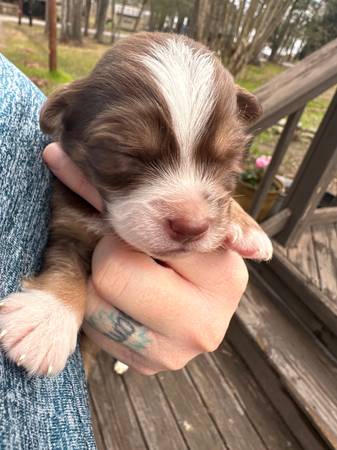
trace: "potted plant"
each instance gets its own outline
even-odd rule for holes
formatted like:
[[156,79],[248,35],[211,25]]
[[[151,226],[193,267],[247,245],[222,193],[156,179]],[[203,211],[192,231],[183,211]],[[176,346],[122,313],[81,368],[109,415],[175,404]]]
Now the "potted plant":
[[[271,156],[262,155],[254,159],[252,159],[247,163],[246,168],[241,174],[238,183],[235,194],[236,194],[235,199],[245,210],[249,212],[253,199],[261,181],[271,160]],[[259,214],[257,220],[262,221],[267,217],[269,213],[283,189],[283,183],[278,178],[274,178],[271,187],[264,200]]]

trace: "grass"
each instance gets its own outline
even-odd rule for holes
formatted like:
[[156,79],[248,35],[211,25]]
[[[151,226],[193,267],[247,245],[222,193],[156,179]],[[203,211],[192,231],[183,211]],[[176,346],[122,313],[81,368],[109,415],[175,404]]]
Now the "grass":
[[58,45],[58,72],[50,73],[48,69],[48,52],[47,39],[44,33],[43,27],[38,26],[30,27],[26,25],[17,26],[16,24],[6,22],[2,23],[0,39],[0,51],[33,81],[37,84],[44,93],[48,95],[59,86],[84,76],[88,74],[102,55],[107,50],[107,46],[94,43],[92,39],[85,40],[83,47],[61,44]]
[[[18,26],[13,23],[1,23],[0,42],[0,51],[38,85],[43,92],[47,95],[61,85],[88,74],[109,46],[95,43],[91,38],[84,39],[84,46],[58,44],[58,71],[54,73],[48,72],[48,53],[47,40],[42,27],[38,26],[30,27],[26,25]],[[248,65],[240,77],[236,80],[238,84],[249,90],[254,91],[284,70],[282,66],[270,63],[266,63],[261,66]],[[300,122],[301,127],[313,132],[317,129],[333,94],[333,89],[330,90],[308,103]],[[291,144],[284,161],[280,169],[280,173],[293,177],[311,140],[302,133],[297,135]],[[274,127],[257,136],[251,148],[252,157],[262,154],[272,154],[279,137],[278,130]]]
[[254,91],[284,70],[284,68],[280,65],[267,62],[261,66],[248,65],[244,70],[242,74],[236,80],[239,85],[250,91]]

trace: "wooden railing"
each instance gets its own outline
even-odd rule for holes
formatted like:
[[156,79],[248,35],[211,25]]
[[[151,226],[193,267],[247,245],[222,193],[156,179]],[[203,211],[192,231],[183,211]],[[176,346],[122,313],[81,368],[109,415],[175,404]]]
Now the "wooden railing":
[[[287,116],[287,121],[274,151],[272,160],[254,197],[251,208],[250,213],[255,219],[260,212],[261,206],[286,153],[307,102],[313,99],[337,83],[337,39],[336,39],[278,76],[262,87],[256,93],[264,109],[264,114],[251,130],[256,135],[275,124],[282,118]],[[291,246],[306,227],[314,224],[332,221],[337,221],[337,199],[332,207],[320,209],[316,209],[333,177],[337,175],[337,90],[302,162],[280,211],[266,221],[262,225],[269,234],[275,236],[280,243],[286,246]]]

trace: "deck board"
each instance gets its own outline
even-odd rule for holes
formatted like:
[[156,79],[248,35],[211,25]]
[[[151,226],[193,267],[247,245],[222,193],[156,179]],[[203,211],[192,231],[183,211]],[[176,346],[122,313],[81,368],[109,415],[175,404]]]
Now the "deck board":
[[277,450],[297,450],[301,448],[276,411],[262,392],[249,370],[231,347],[226,343],[213,355],[204,355],[197,358],[181,371],[164,373],[151,377],[142,376],[131,370],[121,377],[113,373],[111,358],[102,353],[89,381],[89,386],[94,428],[99,450],[169,450],[173,449],[186,450]]
[[292,261],[301,271],[311,281],[317,286],[320,286],[320,279],[317,264],[314,244],[313,239],[313,233],[311,228],[310,228],[304,232],[297,243],[296,247],[290,248],[287,249],[287,255],[290,261]]
[[188,447],[192,450],[207,449],[211,443],[212,450],[226,450],[227,448],[224,443],[219,432],[214,423],[195,388],[188,372],[185,368],[184,370],[177,372],[165,372],[157,376],[162,387],[171,406],[173,412],[187,443]]
[[98,362],[90,378],[90,397],[92,408],[93,423],[97,444],[99,450],[113,450],[128,449],[143,450],[148,448],[142,434],[142,430],[140,426],[124,384],[123,378],[116,376],[110,376],[113,372],[113,367],[112,358],[102,354],[98,359]]
[[149,450],[181,450],[187,448],[184,438],[177,423],[170,407],[163,393],[156,377],[139,376],[135,371],[130,370],[122,377],[126,385],[144,435]]
[[305,231],[300,238],[294,247],[286,249],[286,253],[288,258],[304,276],[322,291],[325,295],[334,300],[337,298],[337,224],[332,224],[316,225]]
[[244,409],[247,416],[264,442],[264,444],[268,450],[292,450],[301,448],[290,433],[283,421],[270,404],[266,398],[262,393],[255,380],[245,368],[241,360],[232,348],[223,346],[220,350],[211,355],[220,370],[225,381],[232,386],[233,391]]
[[335,228],[334,224],[327,224],[323,225],[316,225],[313,229],[313,239],[319,275],[320,281],[320,288],[325,294],[333,298],[336,297],[337,287],[336,269],[334,265],[333,251],[335,246],[337,247]]
[[302,410],[332,448],[337,448],[337,385],[336,381],[337,363],[329,354],[322,351],[322,347],[307,330],[300,328],[296,319],[286,314],[269,300],[267,295],[258,288],[254,283],[250,282],[248,288],[240,305],[237,316],[241,322],[246,328],[280,378],[295,401],[300,405]]

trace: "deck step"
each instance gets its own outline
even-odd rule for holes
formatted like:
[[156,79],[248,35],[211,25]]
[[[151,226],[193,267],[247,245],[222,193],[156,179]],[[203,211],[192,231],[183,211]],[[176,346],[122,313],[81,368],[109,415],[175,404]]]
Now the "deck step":
[[235,348],[245,360],[267,395],[302,445],[307,450],[315,450],[327,448],[337,449],[337,362],[324,348],[311,332],[304,328],[296,318],[281,306],[273,302],[270,297],[251,280],[230,330],[229,339]]
[[203,355],[192,361],[185,369],[175,372],[167,372],[151,377],[142,376],[131,370],[121,377],[114,373],[111,358],[104,354],[100,356],[89,382],[93,421],[99,450],[163,450],[167,449],[194,450],[304,450],[258,385],[250,371],[232,347],[228,343],[224,343],[215,354]]

